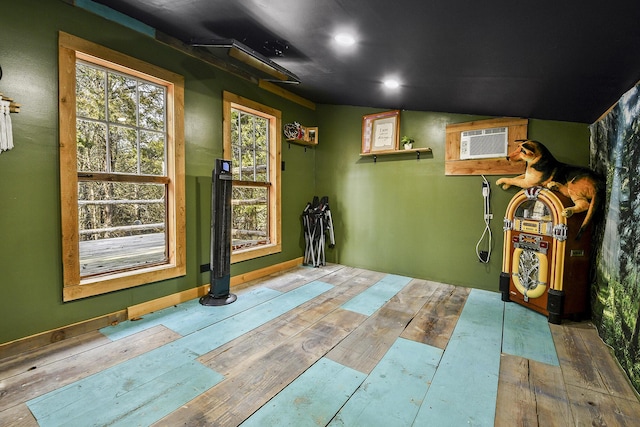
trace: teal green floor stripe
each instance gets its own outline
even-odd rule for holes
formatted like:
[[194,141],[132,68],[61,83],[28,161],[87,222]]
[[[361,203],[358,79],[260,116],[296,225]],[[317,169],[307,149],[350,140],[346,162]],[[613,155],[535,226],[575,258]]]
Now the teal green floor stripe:
[[534,360],[554,366],[559,366],[559,363],[555,347],[549,326],[547,317],[516,303],[509,303],[505,305],[505,312],[503,336],[503,346],[502,351],[505,353],[522,357]]
[[314,281],[271,299],[251,309],[242,312],[177,340],[169,345],[183,346],[190,349],[199,355],[204,354],[254,329],[271,320],[333,288],[330,284],[318,281]]
[[[333,288],[330,284],[314,281],[264,302],[248,310],[243,311],[165,345],[81,380],[31,400],[27,404],[41,426],[76,425],[110,425],[125,419],[134,420],[144,419],[152,423],[173,411],[222,380],[222,376],[196,362],[196,358],[228,342]],[[82,422],[70,424],[69,419],[77,415]],[[161,399],[165,404],[159,405],[158,394],[162,389],[165,396]],[[207,307],[213,311],[219,307]],[[123,421],[123,425],[133,425]]]
[[[329,425],[337,426],[411,426],[430,385],[443,352],[442,350],[431,346],[401,338],[397,340],[370,374],[362,385],[348,401]],[[427,425],[446,425],[444,424],[423,424]]]
[[141,331],[161,324],[182,335],[186,335],[239,313],[278,296],[283,293],[267,288],[258,288],[240,296],[236,302],[225,306],[215,307],[207,307],[200,305],[198,299],[191,300],[178,305],[147,314],[140,320],[122,322],[116,325],[103,328],[99,331],[114,341],[132,335]]
[[499,293],[472,289],[469,295],[423,403],[416,417],[414,426],[494,426],[500,358],[504,305]]
[[221,375],[195,361],[196,355],[188,349],[168,346],[163,346],[153,351],[132,359],[27,402],[27,405],[41,426],[100,425],[109,425],[126,419],[145,420],[150,423],[158,420],[224,379]]
[[307,427],[325,426],[364,380],[367,375],[323,357],[255,413],[241,424],[242,427],[259,427],[276,426]]
[[368,316],[374,313],[410,282],[412,278],[389,274],[375,284],[342,305],[343,309],[353,311]]

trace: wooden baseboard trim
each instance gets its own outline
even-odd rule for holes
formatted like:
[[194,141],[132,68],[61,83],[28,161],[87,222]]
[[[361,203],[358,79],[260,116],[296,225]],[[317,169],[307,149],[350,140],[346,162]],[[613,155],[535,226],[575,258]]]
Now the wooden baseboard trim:
[[[209,284],[208,284],[128,307],[129,308],[70,325],[0,344],[0,359],[18,354],[56,342],[73,337],[130,319],[140,317],[146,314],[206,295],[209,291]],[[300,257],[295,259],[231,277],[230,284],[232,288],[239,289],[246,283],[278,272],[287,270],[302,264],[304,258]]]
[[230,283],[230,287],[238,289],[239,286],[248,282],[254,280],[276,273],[287,270],[303,264],[303,257],[299,257],[294,259],[270,266],[235,276],[231,277]]
[[153,312],[175,305],[206,295],[209,291],[209,284],[201,286],[176,293],[163,297],[131,306],[127,308],[127,317],[129,320],[138,318],[146,314]]
[[127,319],[127,310],[121,310],[119,311],[62,327],[43,332],[37,334],[0,344],[0,359],[22,353],[60,341],[81,335],[85,333],[94,331],[110,325],[116,324]]

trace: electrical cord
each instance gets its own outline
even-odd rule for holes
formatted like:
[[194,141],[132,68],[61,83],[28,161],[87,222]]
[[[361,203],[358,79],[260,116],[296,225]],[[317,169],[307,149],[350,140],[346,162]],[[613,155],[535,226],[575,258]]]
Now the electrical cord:
[[[490,211],[490,185],[484,175],[482,175],[483,182],[482,185],[482,193],[484,201],[484,206],[483,217],[485,224],[484,230],[479,240],[476,245],[476,254],[480,262],[484,263],[488,263],[491,255],[492,239],[492,233],[490,227],[490,222],[492,218],[492,215]],[[488,251],[482,251],[479,249],[482,242],[485,238],[486,235],[488,238]]]

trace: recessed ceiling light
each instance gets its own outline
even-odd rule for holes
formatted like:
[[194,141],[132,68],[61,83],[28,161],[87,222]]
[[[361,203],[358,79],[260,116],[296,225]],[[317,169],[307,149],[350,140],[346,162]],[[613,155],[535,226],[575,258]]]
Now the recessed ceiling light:
[[350,46],[354,44],[355,43],[355,39],[351,34],[345,33],[338,33],[334,38],[338,44],[339,44],[343,46]]
[[392,89],[395,89],[399,87],[400,85],[400,84],[397,80],[393,79],[385,79],[383,83],[385,87]]

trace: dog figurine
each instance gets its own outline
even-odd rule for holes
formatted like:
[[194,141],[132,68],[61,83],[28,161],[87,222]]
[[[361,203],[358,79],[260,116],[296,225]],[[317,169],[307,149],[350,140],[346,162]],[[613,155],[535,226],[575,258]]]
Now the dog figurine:
[[540,186],[559,192],[573,201],[574,205],[563,209],[562,216],[569,217],[578,212],[587,211],[586,215],[575,239],[579,239],[594,215],[597,205],[600,201],[600,191],[603,186],[602,180],[591,170],[587,168],[565,164],[556,160],[547,148],[541,142],[530,140],[519,141],[519,143],[515,150],[506,157],[508,161],[526,161],[525,173],[513,178],[500,178],[495,182],[505,190],[512,186],[524,188]]

